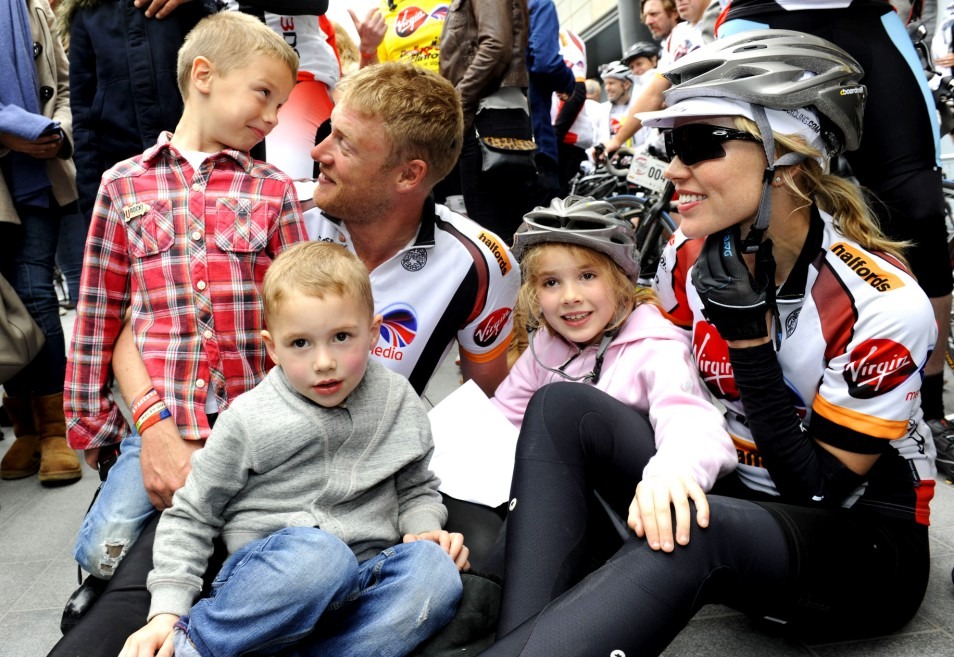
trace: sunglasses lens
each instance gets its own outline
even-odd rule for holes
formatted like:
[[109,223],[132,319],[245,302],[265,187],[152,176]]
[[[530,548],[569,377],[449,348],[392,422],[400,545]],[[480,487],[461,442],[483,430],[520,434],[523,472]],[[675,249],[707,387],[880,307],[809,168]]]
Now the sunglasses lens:
[[725,138],[726,130],[717,126],[711,126],[704,124],[691,124],[672,129],[666,134],[665,141],[668,154],[670,158],[678,156],[682,163],[688,166],[707,160],[725,157],[725,151],[721,145]]

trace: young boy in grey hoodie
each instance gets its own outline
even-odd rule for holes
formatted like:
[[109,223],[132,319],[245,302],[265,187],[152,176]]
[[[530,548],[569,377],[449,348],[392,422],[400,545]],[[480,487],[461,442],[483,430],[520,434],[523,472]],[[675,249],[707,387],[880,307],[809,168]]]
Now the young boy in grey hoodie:
[[[128,638],[122,654],[168,654],[201,656],[273,652],[304,641],[310,654],[405,655],[452,618],[461,594],[460,570],[470,567],[462,536],[441,530],[447,514],[437,490],[439,480],[427,467],[434,448],[424,405],[405,378],[368,359],[383,318],[374,314],[369,275],[360,260],[338,245],[309,241],[293,247],[277,258],[266,273],[262,291],[267,329],[262,334],[275,366],[260,384],[240,397],[220,416],[206,447],[193,455],[192,472],[157,525],[153,569],[147,580],[152,599],[148,625]],[[231,555],[219,573],[210,596],[192,604],[199,593],[214,538],[221,536]]]

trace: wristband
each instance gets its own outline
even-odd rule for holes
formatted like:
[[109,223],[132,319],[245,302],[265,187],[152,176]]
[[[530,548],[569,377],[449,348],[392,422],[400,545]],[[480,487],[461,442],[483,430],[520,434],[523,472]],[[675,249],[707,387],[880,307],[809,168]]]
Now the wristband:
[[377,53],[376,51],[372,51],[370,52],[362,50],[359,50],[360,54],[362,58],[366,59],[370,59],[374,57]]
[[134,423],[138,429],[142,425],[146,423],[151,417],[159,414],[162,410],[167,409],[163,401],[157,399],[154,403],[143,409],[134,416]]
[[[164,419],[171,418],[171,412],[163,404],[160,409],[155,412],[152,412],[140,420],[136,425],[137,431],[141,436],[144,431]],[[151,412],[153,407],[149,407]]]
[[147,402],[150,402],[154,399],[159,400],[159,395],[155,388],[151,388],[145,393],[134,401],[130,408],[130,411],[135,418],[142,409],[147,406]]
[[132,418],[134,423],[138,423],[143,416],[151,409],[159,405],[164,405],[163,400],[156,395],[146,400],[132,412]]

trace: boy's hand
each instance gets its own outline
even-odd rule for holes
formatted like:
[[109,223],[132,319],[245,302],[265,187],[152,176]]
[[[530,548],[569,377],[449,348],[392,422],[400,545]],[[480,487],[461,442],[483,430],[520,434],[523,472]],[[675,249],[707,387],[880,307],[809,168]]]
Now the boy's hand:
[[[643,479],[639,484],[629,510],[628,524],[640,538],[644,537],[651,548],[655,550],[661,549],[665,552],[673,552],[676,544],[684,546],[688,544],[690,537],[691,515],[690,498],[696,505],[696,522],[700,528],[706,528],[709,523],[709,508],[705,493],[691,476],[656,476]],[[673,538],[672,516],[674,511],[676,521],[675,542]]]
[[464,538],[462,534],[458,533],[450,533],[445,530],[433,530],[415,535],[413,534],[406,534],[403,538],[403,543],[408,543],[420,540],[428,540],[439,544],[444,550],[453,560],[458,570],[466,572],[470,570],[469,555],[469,550],[464,543]]
[[173,627],[179,619],[179,615],[169,614],[158,614],[145,626],[127,638],[118,657],[152,657],[156,655],[160,657],[173,657]]

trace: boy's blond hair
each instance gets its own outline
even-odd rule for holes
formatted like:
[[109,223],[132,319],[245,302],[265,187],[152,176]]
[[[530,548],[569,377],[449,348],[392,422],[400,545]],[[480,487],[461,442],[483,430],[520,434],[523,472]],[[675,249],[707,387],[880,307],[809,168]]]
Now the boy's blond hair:
[[277,58],[288,66],[292,80],[296,80],[299,62],[298,55],[284,39],[255,17],[235,11],[221,11],[201,20],[187,35],[178,53],[177,66],[178,85],[183,99],[188,99],[191,73],[194,60],[198,57],[204,57],[222,74],[245,65],[256,55],[265,55]]
[[262,294],[266,324],[280,311],[284,301],[293,294],[301,294],[323,300],[328,295],[354,299],[365,307],[370,321],[374,316],[374,303],[369,275],[363,263],[343,246],[322,241],[309,241],[296,244],[279,255],[266,271],[262,287]]
[[393,167],[403,162],[415,159],[423,160],[429,168],[424,182],[429,189],[446,176],[453,168],[459,156],[463,138],[463,115],[457,90],[447,80],[428,70],[407,63],[389,62],[366,67],[342,79],[336,87],[336,93],[340,94],[336,104],[377,120],[383,125],[391,155],[384,167]]

